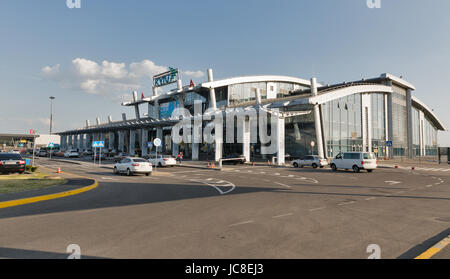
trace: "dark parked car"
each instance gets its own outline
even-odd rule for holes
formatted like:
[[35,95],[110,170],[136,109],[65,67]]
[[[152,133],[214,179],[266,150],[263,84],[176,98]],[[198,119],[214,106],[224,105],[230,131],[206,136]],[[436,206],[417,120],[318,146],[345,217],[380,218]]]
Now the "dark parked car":
[[21,174],[25,171],[26,161],[22,158],[20,154],[8,153],[0,153],[0,173],[15,173],[17,172]]
[[244,164],[246,161],[246,159],[244,155],[238,154],[230,154],[232,155],[228,155],[223,158],[223,164],[227,164],[226,163],[237,165],[238,164]]

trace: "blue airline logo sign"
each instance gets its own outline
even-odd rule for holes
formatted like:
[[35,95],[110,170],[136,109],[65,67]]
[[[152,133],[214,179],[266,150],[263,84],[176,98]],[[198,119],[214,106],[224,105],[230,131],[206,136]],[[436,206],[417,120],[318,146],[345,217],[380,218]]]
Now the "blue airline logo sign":
[[166,72],[155,76],[153,78],[153,86],[155,87],[159,87],[167,85],[173,83],[177,82],[179,79],[179,69],[171,68],[169,66],[169,71]]

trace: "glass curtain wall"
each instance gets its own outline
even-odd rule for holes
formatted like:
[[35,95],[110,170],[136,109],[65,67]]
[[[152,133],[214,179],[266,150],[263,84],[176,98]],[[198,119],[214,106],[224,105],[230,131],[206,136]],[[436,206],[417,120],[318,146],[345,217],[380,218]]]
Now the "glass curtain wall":
[[407,155],[406,153],[408,144],[407,135],[407,120],[406,97],[406,90],[394,85],[393,84],[392,103],[392,118],[393,140],[393,156],[403,156]]
[[328,157],[335,157],[339,152],[354,151],[362,151],[363,144],[362,135],[361,94],[354,94],[349,96],[348,96],[322,104],[322,113],[324,121],[324,131]]
[[412,139],[413,145],[413,152],[414,156],[420,156],[420,114],[418,109],[412,108],[412,129],[413,141]]
[[[293,158],[300,158],[306,155],[318,155],[317,146],[317,142],[316,137],[314,113],[313,106],[309,105],[304,105],[300,106],[290,107],[289,110],[294,111],[310,111],[310,113],[308,114],[292,117],[285,118],[285,152]],[[313,140],[315,144],[314,147],[310,145]]]
[[436,156],[437,154],[437,147],[438,149],[437,142],[437,130],[430,121],[426,118],[425,119],[424,126],[425,156]]
[[372,151],[379,157],[386,156],[385,140],[386,142],[385,115],[384,94],[380,93],[370,93],[371,99],[371,114],[372,122],[371,120],[372,128]]

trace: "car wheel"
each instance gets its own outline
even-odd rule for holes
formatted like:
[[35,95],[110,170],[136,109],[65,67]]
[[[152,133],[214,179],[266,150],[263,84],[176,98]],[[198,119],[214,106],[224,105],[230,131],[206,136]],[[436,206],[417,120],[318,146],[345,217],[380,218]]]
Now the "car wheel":
[[19,174],[23,174],[24,172],[25,171],[20,171]]
[[317,168],[319,166],[315,163],[313,163],[312,166],[313,168]]
[[335,171],[333,172],[337,171],[337,168],[335,164],[331,164],[331,167],[332,171]]
[[127,176],[131,176],[132,173],[131,173],[130,169],[127,169]]
[[366,170],[370,173],[374,171],[372,170]]
[[144,174],[147,176],[149,176],[149,173]]
[[296,169],[297,168],[299,167],[298,163],[293,163],[293,165]]
[[114,167],[113,173],[116,174],[118,174],[118,171],[116,167]]
[[360,172],[360,168],[358,166],[354,165],[353,167],[353,171],[356,173],[359,173]]
[[162,167],[162,165],[160,161],[158,164],[158,167]]

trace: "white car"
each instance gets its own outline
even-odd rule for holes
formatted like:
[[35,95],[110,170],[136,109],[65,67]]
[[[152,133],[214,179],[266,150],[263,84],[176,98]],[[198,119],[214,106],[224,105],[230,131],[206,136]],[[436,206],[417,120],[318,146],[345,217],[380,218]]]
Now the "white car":
[[80,155],[77,151],[73,150],[69,150],[71,151],[67,151],[64,153],[64,157],[67,158],[72,158],[74,157],[79,158],[80,156]]
[[125,157],[119,162],[114,165],[114,170],[112,171],[116,174],[122,173],[126,173],[129,177],[133,174],[144,174],[148,177],[150,175],[153,169],[152,164],[150,163],[146,160],[142,158],[130,157]]
[[333,171],[335,171],[338,169],[343,169],[347,170],[352,169],[356,173],[363,169],[371,172],[377,168],[377,161],[376,157],[374,153],[366,152],[341,152],[331,161],[330,165]]
[[176,160],[173,156],[167,155],[158,155],[158,157],[154,156],[156,155],[151,155],[149,159],[148,158],[148,162],[152,163],[155,166],[159,167],[174,166],[177,164]]
[[304,158],[297,160],[292,161],[292,165],[297,168],[297,167],[312,166],[313,168],[317,168],[318,167],[322,168],[328,165],[328,161],[327,160],[316,155],[308,155],[310,156],[305,156]]

